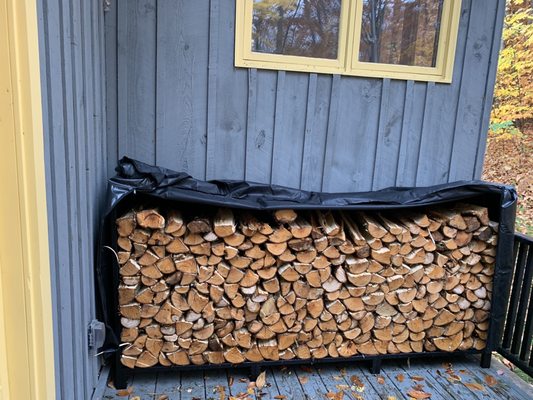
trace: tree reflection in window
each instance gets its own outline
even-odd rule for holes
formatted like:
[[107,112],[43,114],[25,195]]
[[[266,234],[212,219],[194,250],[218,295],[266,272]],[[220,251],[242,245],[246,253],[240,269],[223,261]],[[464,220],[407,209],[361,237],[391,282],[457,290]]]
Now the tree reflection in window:
[[337,59],[339,36],[339,25],[341,10],[341,0],[254,0],[253,10],[252,45],[251,49],[255,52],[329,59]]
[[437,54],[441,19],[444,0],[363,0],[363,17],[359,57],[359,61],[429,67],[435,67]]

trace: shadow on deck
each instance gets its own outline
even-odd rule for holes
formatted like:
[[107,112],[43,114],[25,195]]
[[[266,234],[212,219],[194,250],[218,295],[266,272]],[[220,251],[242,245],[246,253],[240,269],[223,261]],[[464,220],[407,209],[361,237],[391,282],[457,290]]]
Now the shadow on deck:
[[345,364],[319,365],[308,367],[270,368],[266,370],[266,386],[261,390],[248,390],[248,370],[244,369],[215,370],[203,372],[197,371],[184,373],[174,372],[154,373],[138,372],[129,380],[129,393],[119,393],[105,384],[108,375],[103,373],[102,381],[93,396],[93,400],[115,399],[144,400],[186,400],[273,399],[298,400],[302,399],[382,400],[419,399],[428,398],[432,400],[473,399],[499,399],[526,400],[533,399],[533,387],[523,381],[494,358],[490,369],[481,369],[478,358],[470,357],[439,358],[426,360],[396,361],[384,361],[380,375],[372,375],[367,365],[363,362],[350,365]]

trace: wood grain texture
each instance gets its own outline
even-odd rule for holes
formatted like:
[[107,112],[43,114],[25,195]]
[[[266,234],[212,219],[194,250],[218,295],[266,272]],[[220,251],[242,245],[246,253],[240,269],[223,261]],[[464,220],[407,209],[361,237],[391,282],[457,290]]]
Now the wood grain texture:
[[118,24],[118,58],[117,62],[118,68],[118,145],[119,158],[126,155],[144,162],[155,163],[156,159],[155,109],[156,105],[156,1],[152,0],[117,2]]
[[159,165],[176,167],[198,177],[205,178],[206,151],[206,142],[207,85],[209,8],[207,2],[196,2],[165,0],[157,2],[157,76],[156,80],[157,94],[157,103],[156,124],[157,128],[156,157]]
[[57,398],[89,398],[98,381],[99,361],[88,352],[87,327],[96,314],[93,272],[95,240],[101,217],[101,210],[108,172],[106,159],[110,153],[116,158],[115,152],[107,150],[104,91],[104,31],[103,8],[95,2],[61,2],[54,0],[38,2],[41,62],[46,172],[52,285],[53,289],[55,365]]

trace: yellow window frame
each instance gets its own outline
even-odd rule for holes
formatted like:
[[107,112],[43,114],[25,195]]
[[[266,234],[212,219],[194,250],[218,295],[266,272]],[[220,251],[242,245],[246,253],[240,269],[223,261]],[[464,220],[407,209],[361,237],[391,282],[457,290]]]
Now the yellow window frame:
[[424,67],[366,62],[359,61],[358,57],[362,26],[363,0],[343,0],[341,8],[341,17],[339,23],[339,37],[338,58],[335,60],[296,56],[253,52],[251,48],[252,34],[253,6],[254,0],[236,0],[235,49],[235,67],[308,72],[356,76],[450,83],[452,79],[462,0],[445,0],[442,12],[436,63],[436,67]]

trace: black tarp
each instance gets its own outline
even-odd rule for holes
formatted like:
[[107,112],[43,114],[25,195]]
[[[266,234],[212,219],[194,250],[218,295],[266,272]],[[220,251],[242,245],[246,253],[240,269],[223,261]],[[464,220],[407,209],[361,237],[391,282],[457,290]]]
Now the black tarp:
[[117,301],[118,267],[115,256],[105,246],[116,249],[116,238],[114,221],[118,215],[133,207],[145,204],[163,204],[179,207],[221,206],[241,209],[260,210],[271,210],[283,208],[305,209],[370,210],[398,210],[449,202],[464,201],[487,206],[492,220],[499,221],[499,237],[493,293],[499,294],[492,300],[491,323],[487,345],[488,350],[495,349],[500,341],[512,273],[514,228],[517,195],[513,187],[479,181],[465,181],[420,188],[391,188],[370,192],[340,193],[327,193],[311,192],[279,186],[240,181],[224,180],[203,181],[195,179],[187,174],[149,165],[124,157],[119,163],[116,176],[109,180],[108,195],[98,250],[96,271],[101,317],[107,325],[106,343],[103,350],[109,354],[118,348],[120,327]]

